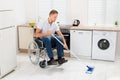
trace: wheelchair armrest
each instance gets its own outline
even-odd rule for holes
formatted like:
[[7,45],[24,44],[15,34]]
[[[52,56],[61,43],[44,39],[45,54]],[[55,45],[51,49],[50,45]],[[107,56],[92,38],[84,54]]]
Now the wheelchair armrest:
[[39,48],[43,47],[43,42],[39,39],[41,38],[36,38],[34,39],[37,44]]

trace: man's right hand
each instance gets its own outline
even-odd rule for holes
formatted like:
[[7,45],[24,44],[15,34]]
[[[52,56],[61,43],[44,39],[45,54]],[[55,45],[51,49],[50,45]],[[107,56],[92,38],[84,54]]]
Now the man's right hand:
[[47,36],[52,35],[52,30],[50,30],[47,32]]

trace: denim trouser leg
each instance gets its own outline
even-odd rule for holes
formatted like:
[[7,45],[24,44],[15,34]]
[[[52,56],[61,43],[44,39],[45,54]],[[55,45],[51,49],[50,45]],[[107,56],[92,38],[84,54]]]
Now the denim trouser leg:
[[[52,46],[56,46],[57,51],[58,55],[58,57],[63,57],[64,56],[63,47],[54,37],[49,38],[51,37],[44,37],[40,40],[42,40],[45,47],[47,51],[49,58],[53,58],[54,56],[52,50]],[[57,37],[61,42],[62,40],[62,38],[58,36]]]
[[[51,37],[51,41],[53,45],[55,43],[58,55],[58,57],[63,57],[64,55],[63,49],[63,45],[62,45],[53,37]],[[60,40],[62,43],[62,38],[60,36],[56,36],[58,40]]]
[[51,38],[47,37],[44,37],[40,40],[42,40],[45,47],[47,51],[48,56],[50,57],[48,58],[53,58],[54,56],[52,51]]

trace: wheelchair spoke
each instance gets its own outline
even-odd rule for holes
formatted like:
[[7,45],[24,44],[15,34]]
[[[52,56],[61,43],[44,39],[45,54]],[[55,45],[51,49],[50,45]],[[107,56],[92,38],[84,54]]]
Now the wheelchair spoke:
[[39,55],[39,49],[36,43],[35,42],[31,42],[29,45],[28,50],[28,55],[31,62],[36,65],[37,64],[39,63],[39,58],[38,53]]

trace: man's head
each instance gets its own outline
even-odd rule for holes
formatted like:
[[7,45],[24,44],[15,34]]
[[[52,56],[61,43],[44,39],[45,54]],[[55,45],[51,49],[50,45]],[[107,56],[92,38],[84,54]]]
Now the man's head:
[[58,15],[58,11],[54,10],[51,10],[49,14],[49,17],[52,22],[55,22],[57,18]]

